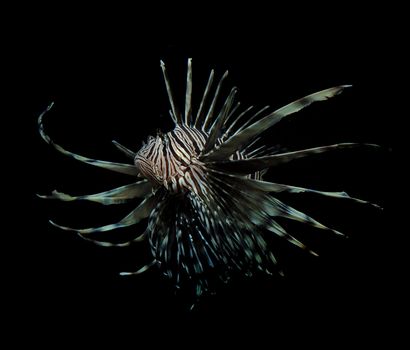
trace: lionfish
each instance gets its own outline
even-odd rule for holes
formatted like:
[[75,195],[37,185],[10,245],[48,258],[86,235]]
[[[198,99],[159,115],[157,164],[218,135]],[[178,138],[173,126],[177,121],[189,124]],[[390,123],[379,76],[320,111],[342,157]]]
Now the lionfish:
[[[120,272],[121,276],[140,274],[155,265],[178,288],[187,283],[193,287],[197,297],[214,289],[215,281],[227,281],[235,273],[251,274],[258,271],[272,274],[273,268],[280,273],[276,259],[267,242],[268,236],[273,234],[313,254],[318,255],[284,229],[278,222],[277,218],[284,218],[296,221],[343,236],[341,232],[327,227],[313,218],[280,201],[275,195],[282,192],[295,193],[308,193],[376,205],[350,196],[344,192],[327,192],[266,181],[262,178],[269,168],[301,158],[338,149],[348,149],[363,145],[371,147],[379,147],[371,144],[342,143],[282,153],[265,145],[258,146],[261,134],[285,118],[318,101],[324,101],[339,94],[350,85],[337,86],[311,94],[272,112],[267,112],[269,106],[256,111],[251,107],[241,110],[240,103],[235,101],[238,90],[234,86],[225,100],[219,100],[223,83],[227,79],[228,71],[223,75],[218,84],[214,84],[214,69],[210,74],[198,108],[195,112],[192,103],[192,60],[188,59],[185,105],[183,113],[178,109],[164,62],[160,61],[170,105],[170,115],[176,127],[171,131],[150,136],[137,153],[114,141],[114,145],[133,160],[133,165],[92,159],[68,151],[52,141],[43,129],[43,116],[53,105],[52,103],[38,118],[39,131],[42,138],[60,152],[79,161],[116,172],[132,176],[134,180],[131,184],[96,194],[74,196],[55,191],[50,196],[40,196],[64,201],[87,200],[107,205],[118,204],[140,199],[139,205],[119,222],[101,227],[78,229],[62,226],[50,221],[53,225],[63,230],[74,231],[82,238],[104,247],[124,247],[147,238],[152,254],[152,261],[134,272]],[[149,219],[145,232],[126,242],[114,243],[92,239],[89,234],[113,230],[137,224],[143,219]]]

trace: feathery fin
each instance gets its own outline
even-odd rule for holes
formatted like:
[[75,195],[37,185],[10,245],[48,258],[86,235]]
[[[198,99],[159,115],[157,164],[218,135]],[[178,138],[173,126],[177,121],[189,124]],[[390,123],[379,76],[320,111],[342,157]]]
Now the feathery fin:
[[129,241],[118,243],[114,243],[92,239],[87,237],[82,234],[77,232],[77,235],[84,240],[91,242],[99,246],[106,247],[125,247],[129,246],[134,243],[141,242],[144,240],[147,234],[146,232]]
[[271,202],[271,206],[266,209],[269,215],[275,217],[277,216],[304,223],[319,229],[331,231],[336,234],[341,236],[345,236],[344,234],[336,230],[329,228],[306,214],[299,211],[285,204],[276,198],[270,196]]
[[152,184],[146,180],[142,180],[142,181],[135,183],[119,187],[111,190],[89,195],[73,196],[54,190],[51,195],[36,195],[43,199],[58,199],[64,201],[69,201],[84,200],[96,202],[104,205],[121,204],[126,202],[132,199],[144,197],[152,192]]
[[137,275],[142,273],[146,271],[152,267],[153,266],[157,264],[157,262],[154,258],[154,260],[148,264],[145,265],[138,270],[134,272],[119,272],[120,276],[124,276]]
[[114,140],[112,140],[112,143],[121,151],[130,158],[133,159],[135,158],[136,153],[130,150],[116,141]]
[[129,214],[116,224],[112,224],[94,228],[76,229],[64,226],[59,225],[50,220],[49,222],[54,226],[67,231],[72,231],[77,232],[83,234],[98,232],[103,232],[112,230],[133,225],[137,224],[139,222],[143,219],[147,218],[150,214],[158,199],[154,196],[152,196],[147,198],[135,209]]
[[205,161],[214,161],[227,159],[231,154],[240,149],[248,142],[263,132],[277,123],[285,117],[295,113],[315,102],[320,101],[324,101],[341,93],[346,88],[351,86],[349,85],[343,85],[324,90],[304,97],[285,106],[275,111],[263,118],[257,121],[240,132],[230,138],[209,154],[204,156],[202,160]]
[[247,175],[266,169],[270,167],[285,163],[308,156],[338,149],[346,149],[360,147],[380,148],[380,146],[372,144],[348,143],[340,143],[332,145],[318,147],[302,150],[283,153],[268,156],[245,159],[221,161],[216,161],[206,162],[207,166],[230,173]]
[[182,118],[180,113],[175,103],[175,102],[172,91],[170,82],[166,68],[165,64],[161,59],[160,64],[162,69],[163,75],[165,82],[169,100],[172,110],[172,117],[176,125],[177,124],[182,124]]
[[210,90],[213,83],[214,77],[215,72],[212,70],[209,77],[200,105],[194,125],[194,127],[199,128],[197,129],[201,128],[205,114],[205,105],[208,99]]
[[224,105],[219,115],[216,119],[214,123],[209,132],[209,135],[206,143],[202,151],[204,154],[208,152],[215,147],[215,145],[217,142],[218,138],[222,136],[221,131],[224,124],[231,108],[234,99],[237,92],[237,88],[235,87],[231,90],[230,94],[226,100]]
[[202,131],[207,132],[210,125],[213,119],[215,108],[223,83],[227,77],[229,72],[227,71],[226,71],[220,80],[215,93],[213,100],[206,116],[204,122],[202,126]]
[[189,126],[191,125],[192,121],[192,58],[188,59],[187,80],[186,94],[185,109],[185,124]]
[[88,164],[128,175],[137,176],[138,172],[135,166],[133,165],[105,161],[97,160],[85,157],[68,151],[59,145],[53,142],[49,136],[45,133],[43,123],[43,118],[46,113],[51,109],[54,104],[55,103],[51,103],[46,110],[41,113],[38,119],[39,132],[44,141],[48,144],[52,146],[58,151],[68,156],[77,160]]

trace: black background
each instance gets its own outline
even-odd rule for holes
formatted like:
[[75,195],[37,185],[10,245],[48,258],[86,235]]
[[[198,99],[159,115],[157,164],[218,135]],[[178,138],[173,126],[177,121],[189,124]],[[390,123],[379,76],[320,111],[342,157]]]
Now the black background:
[[[11,72],[14,76],[12,89],[19,102],[12,113],[12,118],[24,132],[18,140],[25,145],[24,168],[28,169],[22,187],[24,191],[24,215],[20,214],[15,234],[19,242],[13,258],[14,285],[18,287],[13,299],[17,328],[37,328],[36,337],[45,338],[49,332],[61,334],[60,340],[87,333],[94,335],[142,335],[148,330],[170,331],[171,336],[197,331],[203,335],[224,333],[237,339],[244,329],[252,336],[262,334],[271,340],[298,333],[305,342],[314,344],[323,339],[323,333],[330,334],[338,341],[361,335],[364,339],[382,336],[394,312],[401,308],[394,296],[398,286],[398,263],[394,258],[400,236],[391,222],[391,200],[393,132],[394,117],[389,111],[387,100],[391,62],[383,60],[379,54],[389,46],[383,39],[377,41],[363,33],[358,36],[335,32],[331,40],[316,41],[305,39],[308,35],[275,35],[265,40],[208,41],[156,40],[148,45],[140,42],[90,31],[76,36],[65,34],[50,42],[42,35],[22,42]],[[179,101],[183,98],[187,57],[193,57],[194,77],[194,93],[201,93],[211,68],[220,75],[229,68],[229,86],[239,86],[239,98],[244,105],[279,107],[297,98],[325,88],[341,84],[353,84],[353,88],[330,101],[314,105],[283,122],[265,135],[267,142],[295,150],[340,142],[368,142],[384,146],[382,151],[360,149],[343,151],[299,161],[270,171],[268,180],[329,191],[347,191],[350,195],[380,204],[385,210],[379,211],[369,206],[308,195],[280,196],[284,201],[350,236],[349,240],[335,238],[331,234],[289,223],[288,229],[317,248],[321,258],[310,257],[285,243],[272,247],[282,264],[286,277],[258,277],[248,280],[236,280],[215,296],[204,298],[194,311],[189,312],[183,298],[174,296],[166,280],[153,270],[137,277],[125,278],[118,276],[119,271],[136,269],[150,259],[146,241],[132,248],[101,248],[50,226],[47,219],[72,227],[87,227],[112,223],[132,211],[133,205],[103,207],[92,203],[64,203],[37,199],[36,193],[46,194],[55,189],[72,194],[94,193],[129,183],[131,178],[79,163],[63,156],[42,141],[36,130],[37,116],[50,102],[55,101],[54,109],[45,117],[45,129],[52,139],[72,151],[97,159],[127,161],[111,144],[112,138],[137,151],[143,140],[160,128],[167,131],[171,127],[166,96],[158,63],[159,58],[165,61]],[[102,236],[125,239],[144,229],[143,223],[133,228]]]

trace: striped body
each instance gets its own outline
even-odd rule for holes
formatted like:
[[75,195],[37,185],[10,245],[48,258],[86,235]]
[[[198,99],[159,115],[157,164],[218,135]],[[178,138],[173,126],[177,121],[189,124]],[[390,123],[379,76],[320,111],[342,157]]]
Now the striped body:
[[[115,146],[134,160],[134,164],[116,163],[91,159],[68,151],[56,144],[45,134],[42,121],[44,115],[52,105],[39,116],[39,132],[44,140],[63,154],[88,164],[135,177],[134,183],[107,191],[90,195],[74,196],[55,191],[49,196],[39,197],[59,199],[64,201],[87,200],[107,205],[120,204],[131,201],[140,201],[134,210],[116,223],[93,228],[76,229],[51,223],[64,230],[76,231],[81,238],[104,247],[118,246],[122,247],[147,239],[150,245],[153,258],[151,262],[134,272],[125,272],[120,275],[138,274],[155,265],[178,287],[188,284],[193,286],[197,296],[214,288],[219,280],[227,281],[234,272],[240,272],[248,276],[257,271],[269,273],[275,269],[280,272],[272,249],[267,243],[266,237],[274,235],[312,254],[318,255],[289,233],[277,221],[278,217],[300,222],[341,235],[339,231],[330,229],[316,220],[278,200],[274,195],[281,192],[296,193],[307,193],[364,203],[368,202],[350,197],[346,192],[326,192],[267,181],[263,181],[262,176],[268,169],[287,162],[333,150],[353,148],[364,144],[343,143],[289,152],[282,152],[276,148],[270,148],[263,142],[262,133],[283,119],[318,101],[324,101],[339,94],[349,86],[341,85],[311,94],[271,112],[265,107],[255,112],[252,107],[241,110],[240,102],[234,103],[238,89],[233,88],[219,110],[216,108],[227,73],[223,75],[213,92],[214,70],[210,75],[197,110],[192,106],[192,63],[189,59],[184,113],[181,113],[174,99],[169,78],[164,63],[161,64],[171,109],[170,113],[175,126],[172,131],[149,137],[147,143],[136,153],[114,141]],[[88,234],[108,231],[137,224],[146,218],[148,222],[146,230],[129,242],[113,243],[90,238]],[[374,148],[378,146],[365,144],[365,146]]]
[[[134,162],[137,169],[141,175],[151,181],[154,187],[164,186],[166,190],[176,194],[183,193],[190,191],[198,195],[205,192],[202,184],[206,182],[205,176],[206,166],[199,159],[209,135],[193,127],[183,126],[176,126],[174,130],[165,134],[160,134],[155,137],[149,137],[147,143],[139,150],[135,156]],[[237,151],[229,158],[233,160],[247,159],[245,151]],[[250,174],[250,177],[260,179],[260,172]],[[220,138],[217,142],[221,143]]]
[[153,183],[154,186],[163,186],[169,191],[173,193],[182,193],[187,191],[200,192],[201,185],[204,181],[204,173],[203,166],[198,158],[205,145],[207,135],[194,128],[190,128],[185,126],[177,126],[174,130],[165,134],[161,134],[155,137],[150,137],[147,142],[136,155],[134,161],[137,168],[141,175]]

